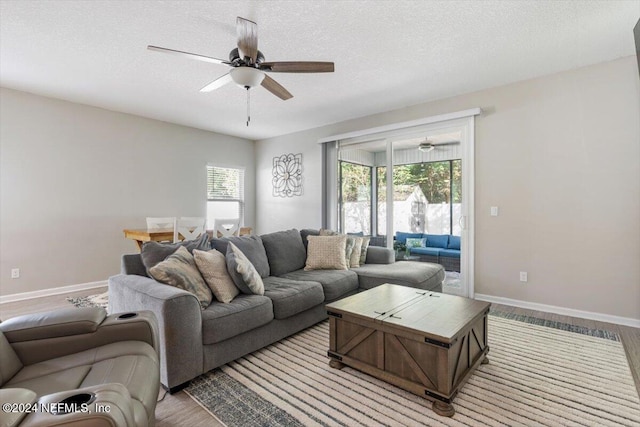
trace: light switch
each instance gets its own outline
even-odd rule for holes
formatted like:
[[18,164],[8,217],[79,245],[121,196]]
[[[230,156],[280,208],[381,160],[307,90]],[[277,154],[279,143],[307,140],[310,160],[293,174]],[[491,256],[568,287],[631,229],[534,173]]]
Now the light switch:
[[490,208],[490,215],[493,216],[498,216],[498,207],[495,206]]

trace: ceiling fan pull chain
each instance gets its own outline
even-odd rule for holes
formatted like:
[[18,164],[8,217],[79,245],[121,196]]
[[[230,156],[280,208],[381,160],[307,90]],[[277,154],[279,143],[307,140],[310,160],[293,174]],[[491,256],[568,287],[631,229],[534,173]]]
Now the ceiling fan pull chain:
[[250,118],[250,87],[247,86],[246,88],[247,92],[247,120],[246,124],[247,128],[249,126]]

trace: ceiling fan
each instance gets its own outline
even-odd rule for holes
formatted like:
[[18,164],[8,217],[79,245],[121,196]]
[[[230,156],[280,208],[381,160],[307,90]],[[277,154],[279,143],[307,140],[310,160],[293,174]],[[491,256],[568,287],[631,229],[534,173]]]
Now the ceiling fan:
[[232,68],[229,72],[206,85],[199,91],[204,92],[210,92],[223,86],[228,83],[233,82],[247,90],[247,127],[250,121],[249,108],[249,89],[260,85],[270,92],[283,100],[291,99],[293,95],[264,72],[307,73],[334,72],[334,62],[302,61],[266,62],[263,53],[258,50],[257,23],[238,16],[236,20],[237,47],[231,50],[228,61],[207,56],[166,48],[150,45],[146,48],[150,50],[177,55],[205,62],[223,65]]
[[429,152],[439,147],[454,145],[457,145],[461,142],[457,141],[447,142],[436,144],[429,142],[426,138],[424,143],[419,144],[418,149],[419,151],[424,152]]

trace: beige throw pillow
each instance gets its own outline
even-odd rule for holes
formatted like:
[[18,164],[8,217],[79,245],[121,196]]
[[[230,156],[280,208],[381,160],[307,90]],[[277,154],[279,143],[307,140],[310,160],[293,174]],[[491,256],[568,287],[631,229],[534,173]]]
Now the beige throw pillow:
[[182,246],[167,258],[150,269],[149,274],[158,281],[190,292],[196,296],[203,310],[212,302],[212,295],[211,291],[205,282],[196,265],[194,258],[185,247]]
[[362,237],[353,237],[354,243],[353,249],[350,257],[349,266],[351,268],[356,268],[360,266],[360,262],[363,239]]
[[307,261],[304,270],[334,269],[341,270],[346,270],[347,266],[345,257],[345,253],[347,237],[345,235],[327,236],[309,236],[308,237]]
[[353,267],[351,264],[351,260],[354,252],[355,242],[356,244],[355,238],[349,235],[341,234],[332,230],[326,229],[319,229],[319,236],[346,236],[345,253],[345,259],[347,268]]
[[193,255],[197,266],[201,274],[217,300],[223,303],[229,303],[240,293],[239,289],[236,287],[227,270],[226,257],[216,249],[208,251],[194,250]]
[[363,266],[366,262],[367,253],[371,237],[363,237],[362,247],[361,252],[359,263],[360,266]]

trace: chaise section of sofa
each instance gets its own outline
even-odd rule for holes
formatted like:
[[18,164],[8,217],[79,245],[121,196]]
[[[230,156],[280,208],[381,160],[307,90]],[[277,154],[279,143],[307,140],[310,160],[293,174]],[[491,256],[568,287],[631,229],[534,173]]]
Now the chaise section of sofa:
[[202,311],[196,296],[183,290],[160,283],[148,277],[140,255],[124,255],[122,261],[122,274],[109,278],[109,310],[115,311],[150,310],[158,317],[161,361],[161,383],[172,392],[180,389],[192,378],[275,342],[327,318],[324,304],[383,283],[395,283],[427,290],[439,291],[445,273],[440,265],[415,262],[395,262],[394,251],[380,247],[368,247],[365,265],[351,270],[304,270],[307,255],[306,236],[318,234],[318,230],[299,230],[294,229],[256,236],[213,239],[211,246],[224,253],[229,242],[233,242],[246,256],[262,277],[265,291],[263,295],[240,294],[229,303],[214,301]]

